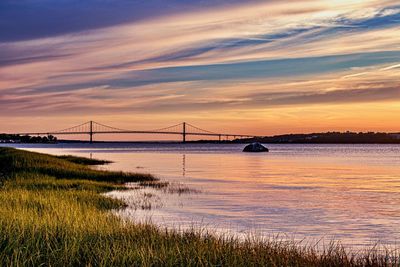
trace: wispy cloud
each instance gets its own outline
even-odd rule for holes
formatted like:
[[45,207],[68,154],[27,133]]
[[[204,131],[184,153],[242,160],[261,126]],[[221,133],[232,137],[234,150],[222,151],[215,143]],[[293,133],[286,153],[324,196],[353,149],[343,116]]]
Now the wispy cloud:
[[[176,114],[184,110],[190,113],[217,109],[221,112],[288,106],[364,103],[398,101],[398,85],[394,82],[398,76],[400,57],[400,7],[395,0],[368,0],[330,1],[326,0],[278,1],[221,1],[218,6],[210,6],[211,1],[173,1],[165,9],[152,13],[148,11],[156,4],[165,5],[165,1],[120,1],[108,11],[106,2],[98,4],[91,2],[78,10],[89,21],[86,25],[79,18],[74,25],[69,16],[73,9],[66,6],[69,1],[61,1],[57,4],[41,0],[31,2],[33,11],[39,8],[44,16],[34,23],[28,13],[29,2],[25,8],[11,0],[1,3],[0,41],[0,112],[4,114],[11,111],[22,116],[50,112],[67,116],[81,112],[97,114],[149,111],[155,116],[167,113]],[[41,31],[35,30],[42,24],[48,25],[56,17],[67,16],[65,27],[53,23]],[[4,27],[10,23],[14,13],[18,22],[12,27]],[[377,77],[373,84],[369,77]]]

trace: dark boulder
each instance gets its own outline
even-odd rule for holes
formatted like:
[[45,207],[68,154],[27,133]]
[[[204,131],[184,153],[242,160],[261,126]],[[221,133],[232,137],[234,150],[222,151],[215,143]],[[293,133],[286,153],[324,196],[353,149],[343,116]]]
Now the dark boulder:
[[243,152],[269,152],[268,148],[267,148],[260,143],[256,142],[254,143],[252,143],[246,146],[243,150]]

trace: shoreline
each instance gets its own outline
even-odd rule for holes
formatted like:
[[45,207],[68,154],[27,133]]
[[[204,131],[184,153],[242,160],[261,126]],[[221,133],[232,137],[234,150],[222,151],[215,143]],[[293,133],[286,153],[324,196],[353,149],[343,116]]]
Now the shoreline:
[[89,161],[70,157],[64,158],[9,148],[0,148],[0,171],[1,175],[0,206],[0,228],[3,234],[0,240],[0,262],[4,265],[61,265],[65,266],[104,265],[110,266],[131,265],[212,265],[235,266],[251,265],[306,266],[383,266],[399,262],[398,252],[391,252],[390,257],[385,257],[388,251],[371,248],[371,253],[351,254],[337,243],[332,243],[327,250],[320,252],[314,247],[301,246],[297,243],[278,240],[263,240],[255,238],[241,241],[233,237],[218,237],[212,234],[191,230],[181,233],[175,231],[162,229],[153,225],[128,223],[110,213],[111,209],[124,209],[124,202],[106,197],[102,193],[125,188],[124,182],[133,182],[158,181],[155,177],[147,174],[101,171],[88,168]]
[[[106,144],[124,144],[163,145],[191,145],[195,144],[230,145],[243,145],[251,143],[252,141],[193,141],[186,141],[185,143],[178,141],[94,141],[91,143],[88,141],[70,140],[72,141],[61,141],[50,143],[32,143],[10,142],[0,142],[0,146],[21,145],[46,145],[51,146],[55,145],[72,144],[83,144],[87,145]],[[398,142],[261,142],[262,144],[267,145],[400,145],[400,141]],[[260,141],[254,140],[258,142]]]

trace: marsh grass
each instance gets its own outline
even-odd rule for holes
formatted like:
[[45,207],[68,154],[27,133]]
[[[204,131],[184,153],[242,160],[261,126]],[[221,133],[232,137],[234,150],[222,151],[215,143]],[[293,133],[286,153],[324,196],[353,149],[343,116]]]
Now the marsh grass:
[[148,174],[131,173],[99,170],[91,169],[87,165],[75,163],[55,156],[7,148],[0,148],[0,169],[3,174],[4,178],[16,178],[17,176],[22,174],[29,175],[34,178],[35,177],[50,176],[59,179],[73,179],[77,180],[81,179],[86,180],[99,181],[115,183],[135,182],[144,181],[152,181],[156,180],[152,175]]
[[162,191],[163,193],[174,194],[179,194],[177,195],[185,194],[200,193],[201,191],[200,190],[189,187],[181,183],[177,182],[170,182],[155,180],[153,181],[142,181],[138,183],[141,187],[142,188],[153,188],[153,189]]
[[235,237],[209,234],[206,230],[190,230],[182,232],[160,229],[150,224],[135,224],[124,221],[111,213],[110,209],[124,208],[125,202],[107,197],[100,193],[122,187],[123,182],[155,181],[154,176],[140,174],[96,171],[86,166],[52,156],[6,148],[0,148],[0,170],[1,174],[0,205],[0,265],[5,266],[399,266],[399,252],[374,247],[369,250],[351,254],[334,242],[321,251],[312,246],[305,246],[297,243],[274,239],[262,239],[250,236],[244,240],[240,240]]
[[66,160],[67,161],[74,163],[86,165],[101,165],[113,163],[111,161],[95,159],[90,158],[80,157],[68,155],[62,155],[60,156],[56,156],[57,158]]

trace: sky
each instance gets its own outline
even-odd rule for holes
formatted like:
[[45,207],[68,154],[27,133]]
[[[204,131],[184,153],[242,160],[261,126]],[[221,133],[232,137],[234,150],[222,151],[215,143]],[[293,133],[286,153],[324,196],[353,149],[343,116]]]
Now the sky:
[[117,127],[131,129],[152,129],[175,124],[185,121],[210,131],[260,135],[330,131],[377,131],[400,132],[400,6],[399,0],[256,0],[250,1],[228,0],[23,0],[1,0],[0,6],[0,132],[36,131],[60,129],[92,120]]

